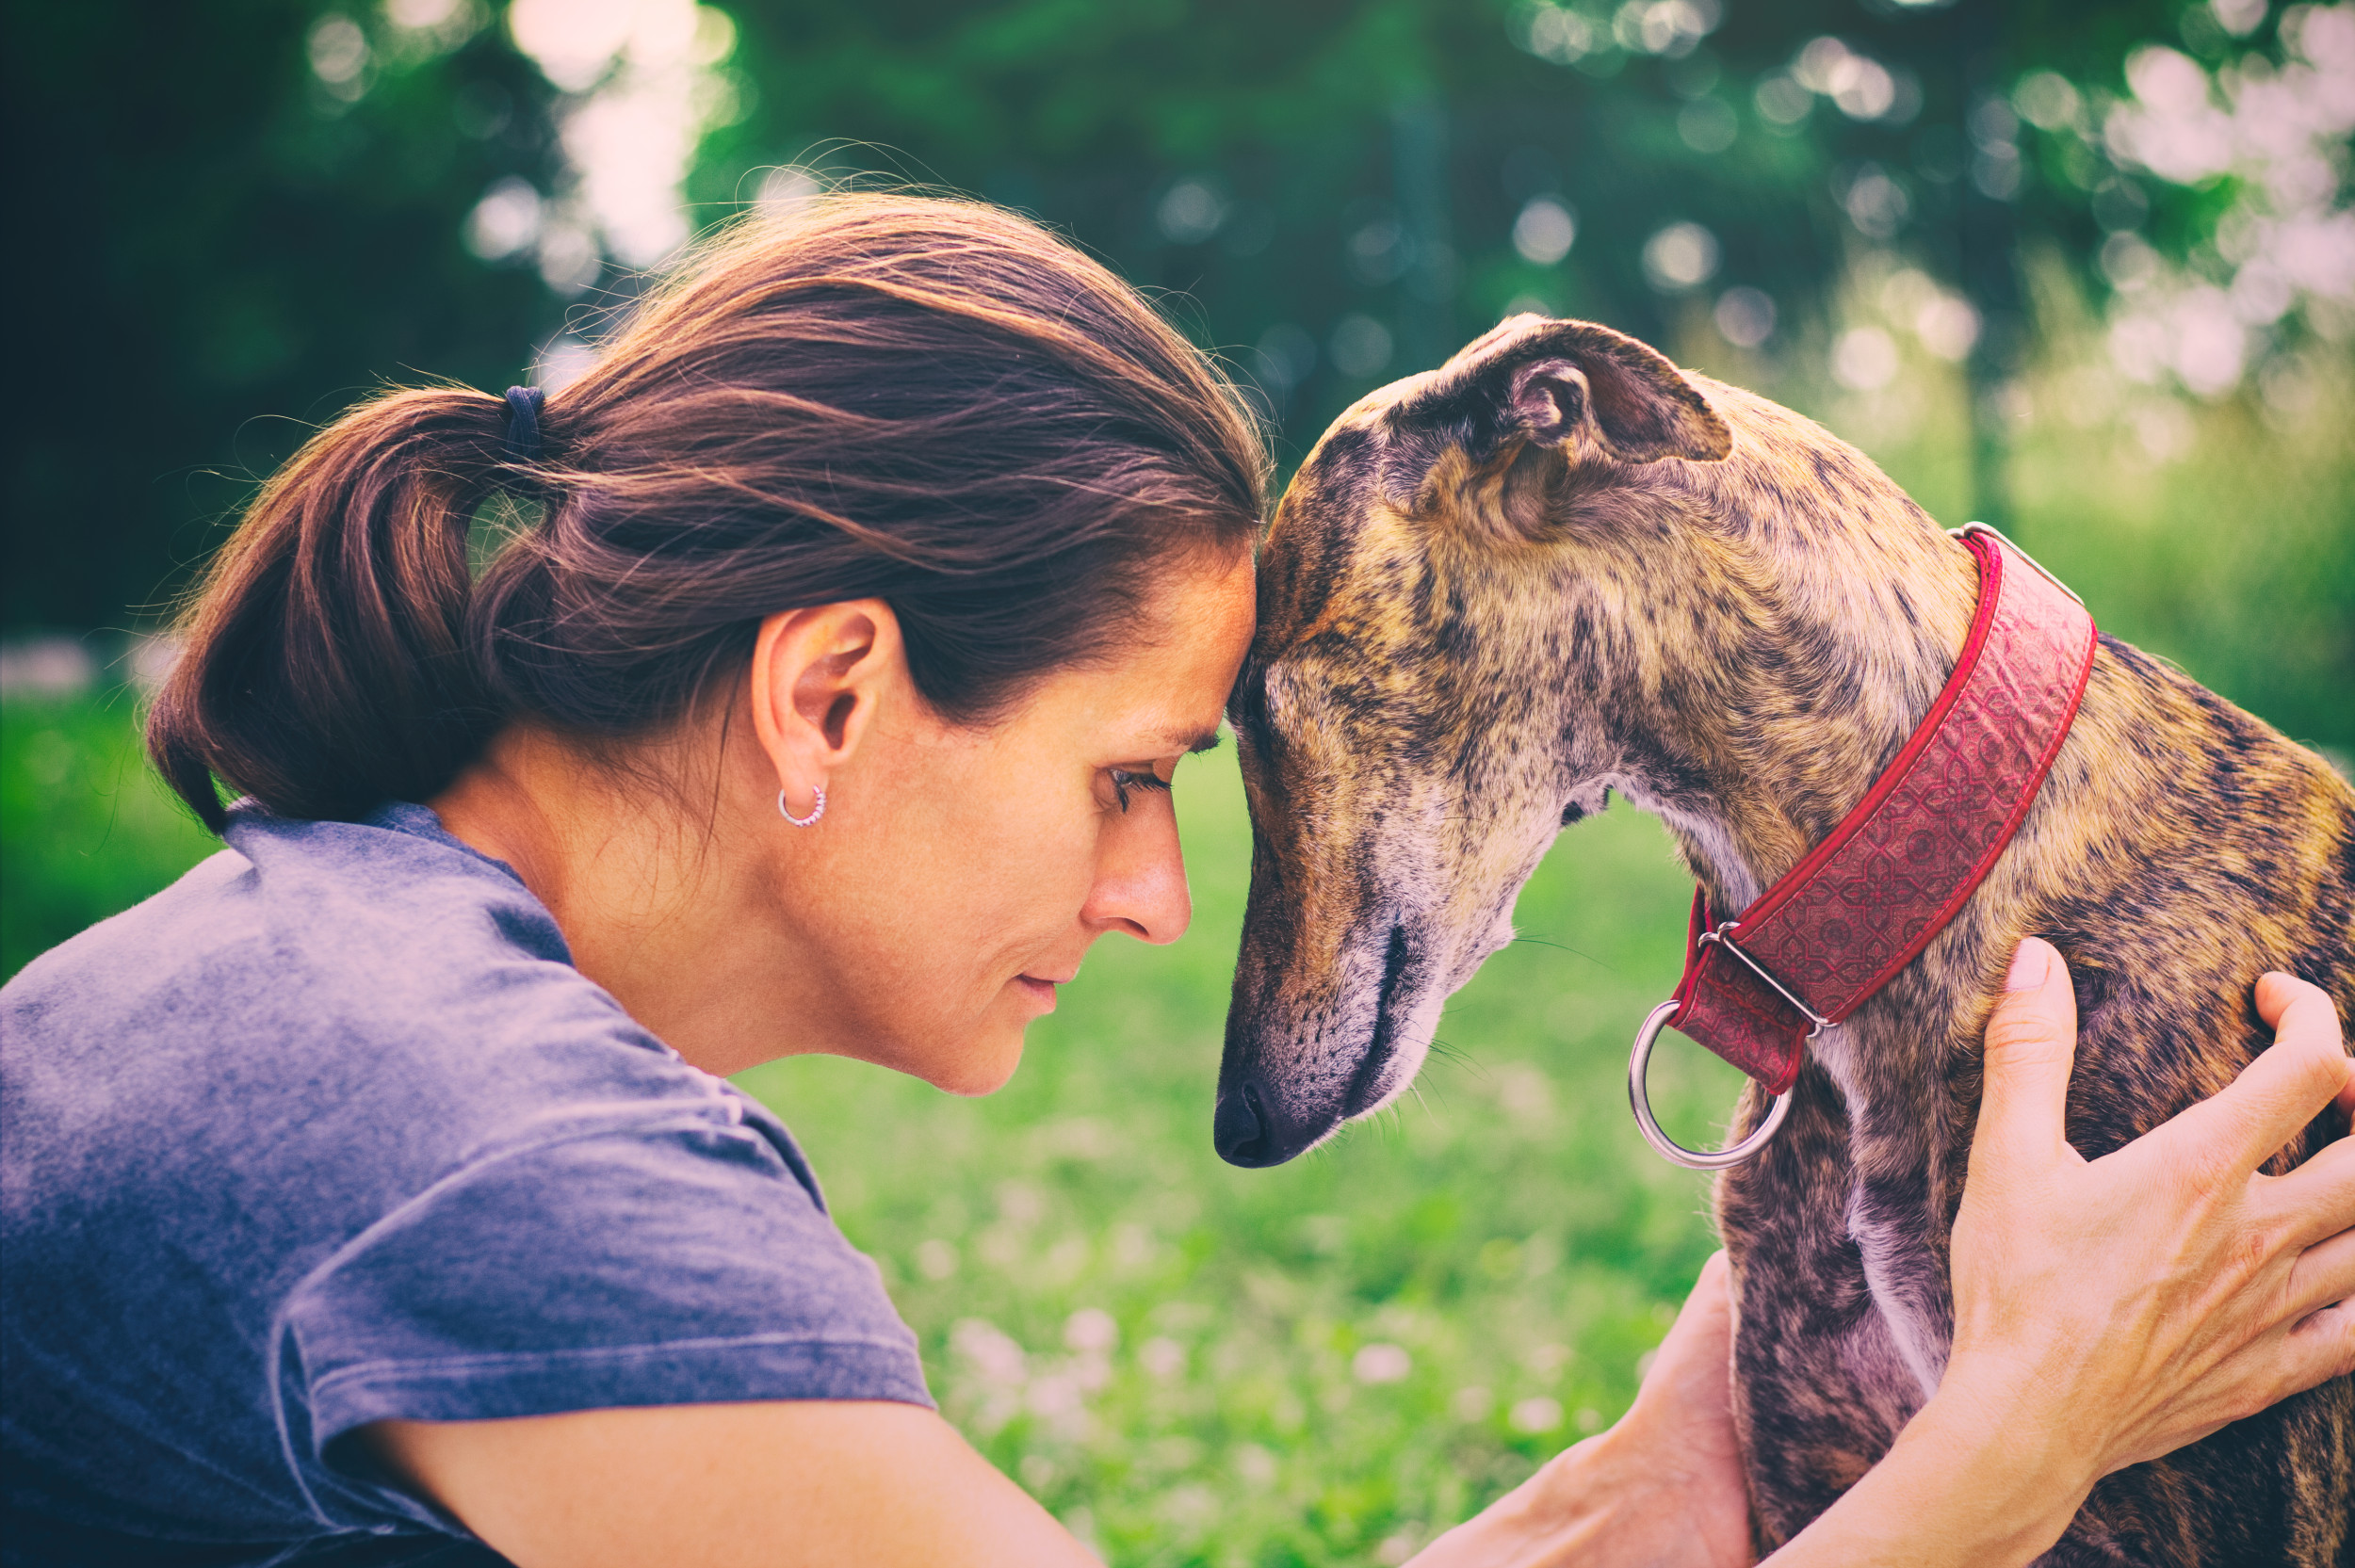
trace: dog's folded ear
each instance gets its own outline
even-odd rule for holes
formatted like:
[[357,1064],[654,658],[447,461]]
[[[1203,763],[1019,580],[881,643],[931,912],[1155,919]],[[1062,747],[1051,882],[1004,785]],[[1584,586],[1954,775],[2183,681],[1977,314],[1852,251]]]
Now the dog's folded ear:
[[1625,463],[1646,463],[1670,458],[1705,461],[1722,461],[1731,450],[1731,434],[1722,419],[1668,359],[1632,338],[1595,324],[1530,316],[1510,318],[1463,350],[1437,372],[1431,386],[1390,410],[1390,423],[1402,435],[1435,436],[1460,445],[1470,463],[1483,465],[1507,446],[1525,444],[1557,447],[1590,441],[1601,456]]

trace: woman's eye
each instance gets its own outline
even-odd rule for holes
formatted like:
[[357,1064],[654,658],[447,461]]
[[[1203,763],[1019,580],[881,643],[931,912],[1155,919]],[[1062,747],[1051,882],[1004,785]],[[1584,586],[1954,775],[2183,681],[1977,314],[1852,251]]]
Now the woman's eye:
[[1106,769],[1117,795],[1119,807],[1124,814],[1129,809],[1129,789],[1167,791],[1171,786],[1171,782],[1153,770],[1114,768]]

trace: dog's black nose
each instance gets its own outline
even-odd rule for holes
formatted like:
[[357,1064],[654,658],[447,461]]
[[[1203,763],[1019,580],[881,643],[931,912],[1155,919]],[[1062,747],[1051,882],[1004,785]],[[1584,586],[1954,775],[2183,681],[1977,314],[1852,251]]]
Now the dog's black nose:
[[1213,1118],[1213,1140],[1216,1152],[1228,1163],[1246,1168],[1258,1168],[1280,1162],[1281,1156],[1274,1152],[1270,1119],[1265,1115],[1258,1085],[1247,1081],[1218,1099]]

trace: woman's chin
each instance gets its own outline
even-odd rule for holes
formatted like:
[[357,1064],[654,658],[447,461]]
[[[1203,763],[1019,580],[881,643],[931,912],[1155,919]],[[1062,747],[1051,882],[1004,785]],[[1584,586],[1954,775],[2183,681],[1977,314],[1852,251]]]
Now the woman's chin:
[[1010,1080],[1020,1062],[1023,1046],[1023,1023],[1004,1023],[992,1019],[982,1036],[952,1059],[939,1063],[920,1075],[936,1088],[960,1096],[978,1097],[995,1092]]
[[984,1066],[962,1068],[951,1075],[931,1077],[934,1086],[948,1092],[966,1097],[980,1097],[994,1093],[1010,1080],[1019,1060],[1018,1048],[1001,1062],[993,1062]]

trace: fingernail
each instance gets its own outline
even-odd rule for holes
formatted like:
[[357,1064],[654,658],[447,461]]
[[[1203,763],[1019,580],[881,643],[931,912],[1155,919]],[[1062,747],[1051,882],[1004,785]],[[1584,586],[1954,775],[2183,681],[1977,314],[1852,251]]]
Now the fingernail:
[[2042,984],[2049,973],[2051,948],[2039,939],[2031,938],[2022,941],[2017,949],[2006,977],[2006,988],[2008,993],[2035,989]]

